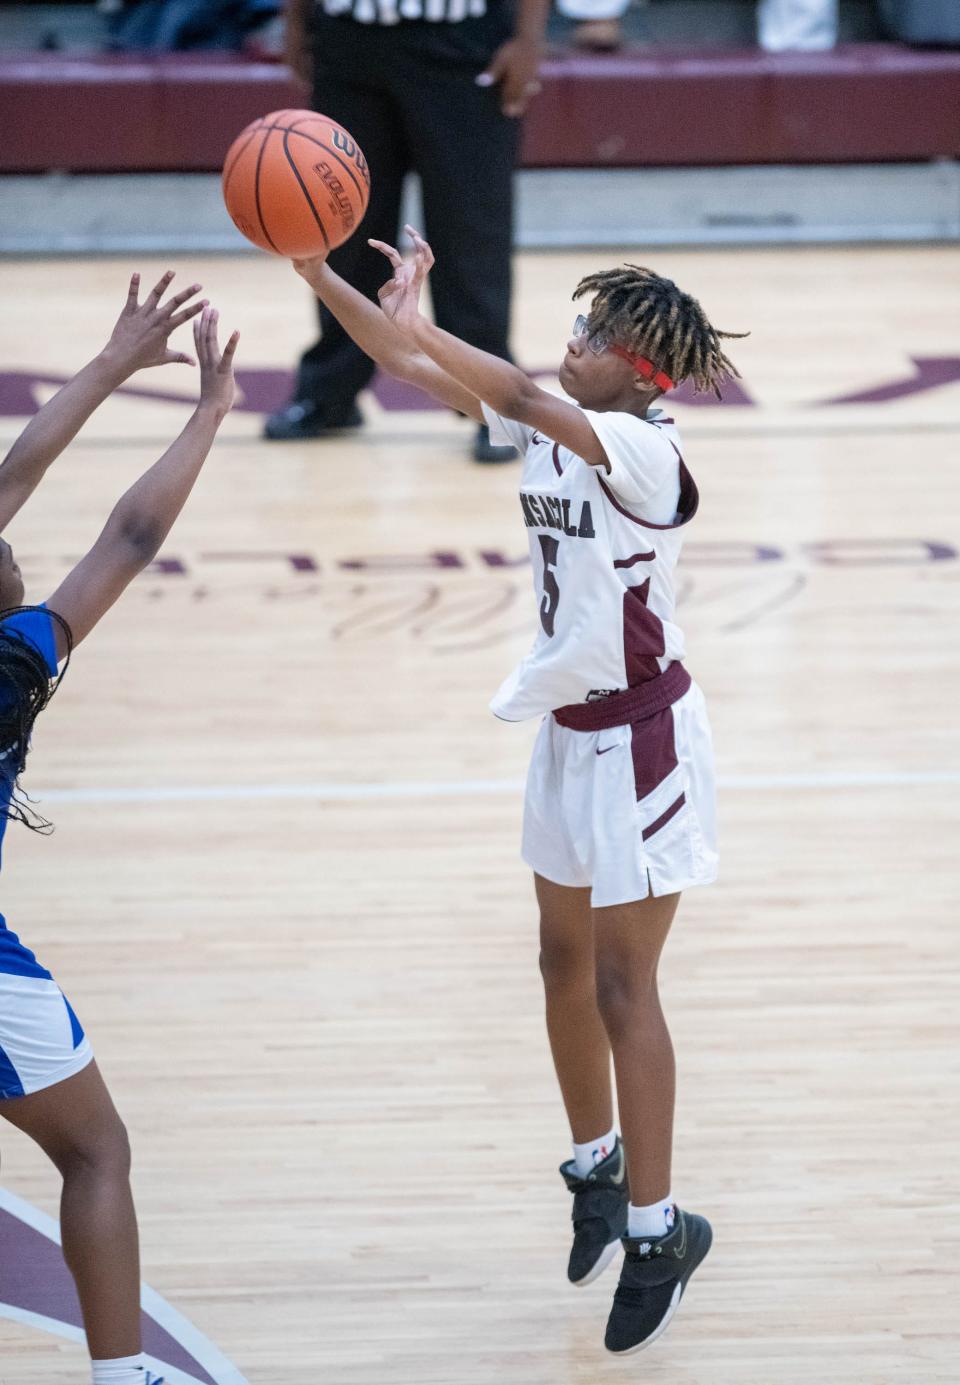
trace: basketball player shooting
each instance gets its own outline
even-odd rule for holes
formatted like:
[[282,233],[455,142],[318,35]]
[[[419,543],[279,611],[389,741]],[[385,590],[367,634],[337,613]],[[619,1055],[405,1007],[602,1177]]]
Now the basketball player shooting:
[[[24,583],[9,543],[0,538],[0,843],[10,819],[39,831],[50,826],[34,813],[19,788],[35,721],[56,689],[70,655],[154,557],[187,500],[234,396],[233,360],[237,333],[221,353],[217,339],[217,312],[196,299],[197,283],[163,301],[173,275],[166,274],[140,304],[138,275],[133,275],[126,303],[106,347],[37,412],[0,466],[0,530],[22,508],[49,468],[97,407],[137,369],[193,360],[167,345],[172,331],[192,317],[200,381],[198,404],[177,439],[116,503],[97,541],[42,605],[24,606]],[[81,1025],[53,977],[0,917],[0,1114],[35,1141],[56,1166],[63,1180],[60,1215],[63,1255],[76,1283],[95,1385],[163,1385],[141,1356],[138,1230],[129,1181],[130,1156],[127,1137]]]
[[[728,334],[712,327],[698,301],[649,269],[629,265],[590,274],[576,286],[573,298],[590,295],[589,312],[577,318],[558,372],[565,399],[539,388],[522,371],[436,327],[420,312],[420,295],[434,261],[430,246],[409,226],[415,254],[407,262],[388,244],[370,241],[391,263],[393,275],[380,291],[380,310],[336,276],[322,258],[294,263],[324,304],[380,367],[490,427],[492,438],[515,445],[524,456],[519,502],[529,541],[540,627],[532,649],[495,695],[491,710],[506,721],[542,717],[526,786],[522,852],[536,879],[548,1036],[573,1139],[573,1157],[559,1169],[573,1197],[573,1240],[567,1275],[574,1285],[588,1285],[611,1262],[622,1239],[625,1255],[604,1342],[617,1355],[640,1351],[667,1328],[690,1278],[711,1247],[712,1232],[706,1218],[678,1209],[670,1186],[676,1063],[656,984],[658,963],[684,888],[714,881],[717,873],[713,754],[704,698],[684,666],[684,637],[674,618],[674,573],[684,533],[698,508],[698,491],[683,460],[677,427],[656,405],[681,380],[715,392],[735,369],[721,347]],[[614,1128],[611,1055],[622,1130]]]

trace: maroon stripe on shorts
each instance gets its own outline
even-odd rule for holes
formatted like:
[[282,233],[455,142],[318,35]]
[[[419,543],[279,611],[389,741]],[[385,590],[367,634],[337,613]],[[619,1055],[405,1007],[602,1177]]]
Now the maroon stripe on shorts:
[[654,792],[677,767],[678,763],[675,740],[675,728],[672,707],[667,707],[654,715],[631,725],[631,752],[634,774],[636,801],[641,802]]
[[685,803],[685,794],[682,794],[652,823],[642,832],[642,839],[646,841],[655,834],[671,820]]

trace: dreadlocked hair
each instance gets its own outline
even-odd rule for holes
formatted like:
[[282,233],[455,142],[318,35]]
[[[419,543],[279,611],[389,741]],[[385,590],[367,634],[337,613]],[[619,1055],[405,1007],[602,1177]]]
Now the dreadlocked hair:
[[628,263],[618,268],[588,275],[580,281],[573,295],[574,300],[587,293],[594,294],[588,318],[590,332],[602,332],[633,353],[647,357],[677,383],[690,378],[696,392],[712,390],[721,398],[720,383],[727,377],[740,375],[721,347],[721,339],[746,337],[749,333],[727,333],[713,327],[697,299],[679,289],[676,284],[646,268]]
[[0,817],[22,823],[31,830],[48,835],[53,825],[33,809],[29,798],[21,788],[19,777],[24,769],[35,719],[51,700],[68,665],[72,646],[72,633],[67,622],[54,611],[41,608],[60,628],[65,640],[66,660],[58,676],[51,678],[46,661],[37,646],[5,624],[11,617],[41,610],[34,606],[22,606],[0,612]]

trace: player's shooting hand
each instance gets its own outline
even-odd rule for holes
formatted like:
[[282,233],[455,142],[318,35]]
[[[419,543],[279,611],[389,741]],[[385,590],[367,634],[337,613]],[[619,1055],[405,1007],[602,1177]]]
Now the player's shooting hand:
[[414,257],[405,261],[397,249],[383,242],[371,239],[367,243],[385,255],[393,269],[393,276],[377,293],[383,312],[403,331],[413,331],[421,315],[419,306],[420,294],[435,261],[430,245],[409,225],[404,228],[414,243]]
[[312,287],[315,279],[326,262],[327,254],[325,252],[309,257],[292,259],[292,265],[296,272]]
[[124,378],[142,368],[171,363],[197,364],[190,355],[169,349],[168,340],[173,331],[202,310],[207,300],[188,302],[200,291],[201,285],[195,283],[171,297],[165,303],[161,301],[174,276],[174,271],[167,271],[143,301],[139,304],[140,275],[136,273],[131,278],[126,303],[117,321],[103,355]]
[[529,39],[513,38],[502,45],[496,51],[487,69],[475,79],[479,86],[491,86],[499,84],[501,109],[505,115],[516,118],[522,117],[531,99],[541,91],[541,84],[538,78],[540,59],[540,46]]
[[235,399],[235,384],[233,370],[233,359],[240,333],[234,331],[221,354],[217,332],[219,316],[218,311],[206,305],[199,319],[194,321],[193,330],[194,340],[201,373],[199,407],[212,407],[221,420],[228,413]]

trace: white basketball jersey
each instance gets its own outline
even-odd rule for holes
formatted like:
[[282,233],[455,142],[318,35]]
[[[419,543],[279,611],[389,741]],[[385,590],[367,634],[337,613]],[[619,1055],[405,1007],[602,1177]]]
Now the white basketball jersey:
[[519,498],[527,530],[541,627],[530,652],[499,689],[490,706],[504,720],[517,721],[645,682],[685,655],[683,633],[674,622],[674,572],[682,543],[682,529],[696,513],[699,493],[682,460],[674,421],[654,412],[647,420],[625,413],[583,411],[605,449],[611,471],[589,465],[582,458],[525,425],[503,418],[483,405],[492,440],[511,443],[525,454]]

